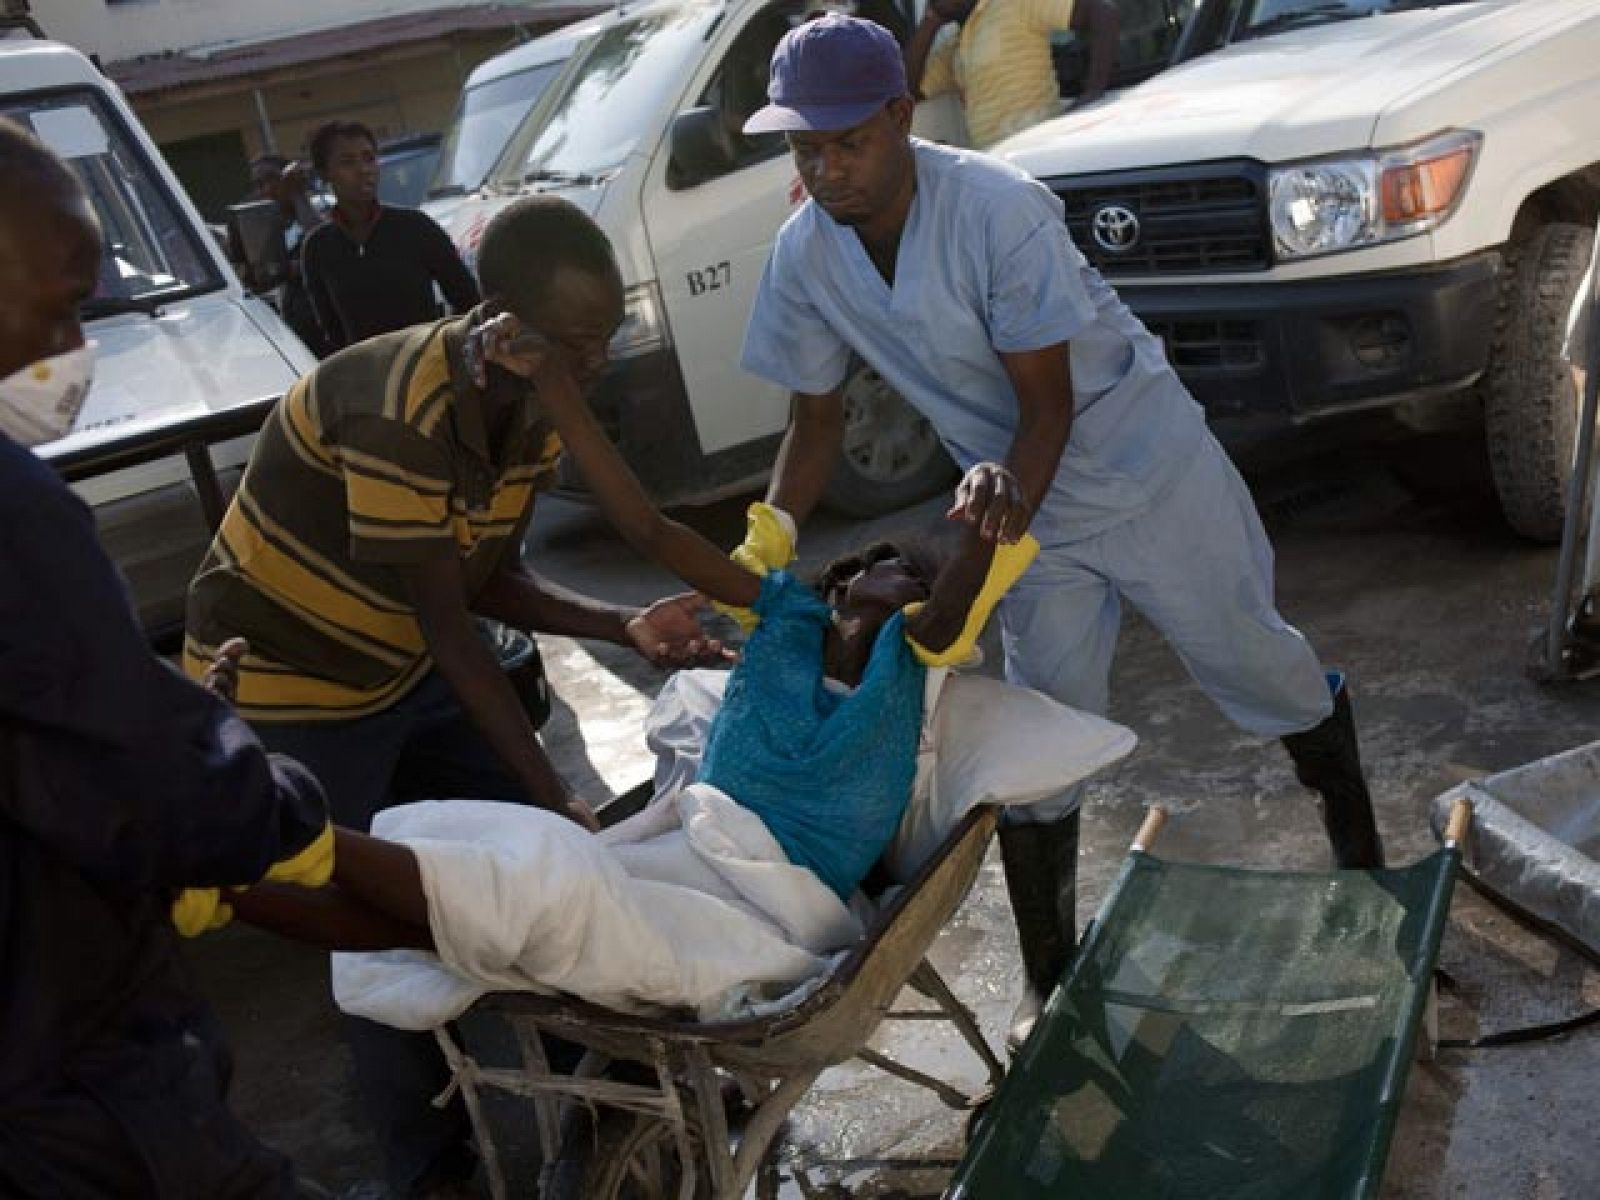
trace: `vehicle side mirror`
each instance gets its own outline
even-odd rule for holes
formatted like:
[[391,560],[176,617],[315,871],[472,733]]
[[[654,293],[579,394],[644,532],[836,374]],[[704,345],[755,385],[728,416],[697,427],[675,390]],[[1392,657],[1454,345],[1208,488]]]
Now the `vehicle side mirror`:
[[670,133],[669,187],[688,188],[729,172],[736,166],[735,154],[723,127],[721,112],[715,107],[704,106],[683,110],[674,118]]

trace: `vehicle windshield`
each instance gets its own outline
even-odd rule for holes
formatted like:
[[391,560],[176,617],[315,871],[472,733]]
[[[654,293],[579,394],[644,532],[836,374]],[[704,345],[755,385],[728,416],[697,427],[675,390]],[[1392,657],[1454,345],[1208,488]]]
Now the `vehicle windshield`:
[[39,96],[17,95],[0,98],[0,113],[28,129],[67,163],[82,183],[92,203],[103,232],[104,246],[98,285],[86,311],[96,307],[113,311],[118,304],[138,306],[222,288],[225,284],[204,248],[195,229],[110,105],[92,90],[85,88]]
[[389,206],[416,207],[426,198],[429,182],[434,173],[440,151],[439,142],[436,140],[398,148],[379,148],[380,171],[378,194],[380,202]]
[[507,145],[513,133],[567,63],[564,58],[492,80],[466,90],[444,140],[438,164],[428,190],[429,197],[467,194],[480,187]]
[[721,14],[720,6],[687,4],[650,12],[611,26],[600,33],[581,52],[584,56],[546,119],[520,133],[498,175],[509,184],[537,178],[581,181],[605,176],[619,167],[687,81],[690,62],[701,50],[706,33]]
[[1442,6],[1462,0],[1246,0],[1236,28],[1235,40],[1300,27],[1367,17],[1377,14],[1416,8]]

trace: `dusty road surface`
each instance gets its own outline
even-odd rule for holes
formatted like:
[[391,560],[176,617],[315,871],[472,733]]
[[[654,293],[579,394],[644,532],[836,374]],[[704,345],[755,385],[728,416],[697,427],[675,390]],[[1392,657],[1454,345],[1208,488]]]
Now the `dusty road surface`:
[[[1373,790],[1391,859],[1409,861],[1433,849],[1425,812],[1431,797],[1468,774],[1506,768],[1600,737],[1600,682],[1552,689],[1529,682],[1523,668],[1529,633],[1542,620],[1554,570],[1554,551],[1518,541],[1500,522],[1472,445],[1437,438],[1323,451],[1295,463],[1246,464],[1278,551],[1280,606],[1331,662],[1349,671]],[[1093,787],[1086,812],[1079,919],[1099,905],[1146,804],[1158,800],[1174,811],[1161,851],[1180,860],[1318,868],[1326,856],[1313,802],[1294,782],[1282,749],[1236,731],[1215,712],[1151,628],[1132,618],[1126,625],[1115,674],[1113,715],[1141,735],[1134,757]],[[1449,1051],[1412,1071],[1382,1195],[1387,1200],[1589,1200],[1600,1195],[1600,1164],[1592,1116],[1600,1063],[1600,1032],[1591,1030],[1546,1043],[1477,1052]],[[322,956],[232,929],[196,945],[193,960],[228,1024],[237,1054],[235,1105],[265,1139],[293,1155],[308,1174],[335,1189],[379,1173],[335,1028]],[[930,1097],[862,1066],[826,1073],[782,1137],[786,1195],[937,1197],[961,1148],[962,1119]],[[1600,976],[1583,957],[1522,927],[1466,887],[1459,888],[1443,947],[1442,1033],[1457,1038],[1570,1014],[1600,1004]],[[543,645],[560,703],[546,735],[560,766],[596,799],[621,791],[648,774],[638,723],[661,677],[623,652],[551,638]],[[991,853],[974,893],[935,949],[936,962],[998,1044],[1020,974],[997,855]],[[538,564],[557,580],[619,600],[644,600],[675,589],[660,572],[638,563],[590,511],[558,500],[540,514],[531,548]],[[964,1049],[933,1031],[887,1035],[885,1049],[974,1085],[981,1074]],[[868,527],[820,518],[805,532],[805,559],[815,562],[874,531],[936,520],[942,506],[930,503]],[[691,514],[692,521],[727,545],[738,539],[742,501]],[[516,1108],[496,1109],[525,1170],[527,1136],[515,1133]]]

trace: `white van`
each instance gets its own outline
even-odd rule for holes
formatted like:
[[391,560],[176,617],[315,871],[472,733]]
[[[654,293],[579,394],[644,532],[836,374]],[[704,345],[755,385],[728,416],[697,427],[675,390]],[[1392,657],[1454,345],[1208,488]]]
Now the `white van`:
[[[627,286],[627,317],[613,345],[613,370],[595,401],[602,420],[658,503],[698,503],[755,486],[770,472],[790,410],[786,392],[739,370],[739,351],[757,286],[778,229],[805,197],[781,135],[747,138],[738,132],[745,116],[763,104],[771,51],[810,5],[800,0],[655,0],[553,36],[576,32],[582,39],[562,76],[518,131],[480,193],[465,200],[444,222],[470,263],[489,217],[513,198],[530,190],[557,192],[589,212],[612,240]],[[828,493],[834,507],[859,516],[894,510],[951,483],[955,469],[930,427],[865,364],[857,364],[846,385],[846,452]],[[904,35],[910,17],[885,0],[860,11]]]
[[541,99],[547,96],[581,43],[620,15],[620,8],[614,8],[587,20],[569,25],[484,61],[469,74],[446,134],[422,209],[438,222],[447,224],[463,199],[480,189],[516,131]]
[[248,437],[291,383],[315,361],[267,303],[245,292],[216,243],[118,89],[81,54],[63,45],[32,38],[0,40],[0,113],[38,136],[73,168],[94,204],[106,242],[99,287],[83,309],[85,334],[98,346],[95,383],[74,433],[37,451],[66,474],[95,511],[106,546],[130,580],[142,620],[153,633],[170,632],[181,620],[186,585],[210,538],[190,473],[237,467],[247,457]]

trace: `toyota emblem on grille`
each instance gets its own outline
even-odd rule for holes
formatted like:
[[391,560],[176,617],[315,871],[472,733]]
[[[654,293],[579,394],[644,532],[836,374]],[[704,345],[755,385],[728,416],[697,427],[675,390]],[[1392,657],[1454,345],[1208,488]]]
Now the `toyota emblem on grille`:
[[1141,230],[1138,215],[1128,207],[1118,204],[1108,204],[1098,209],[1093,215],[1091,222],[1091,234],[1096,244],[1102,249],[1111,253],[1121,253],[1130,250],[1139,240]]

